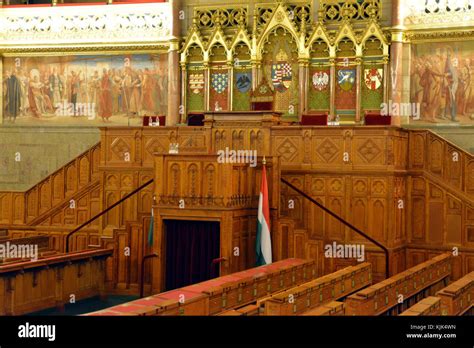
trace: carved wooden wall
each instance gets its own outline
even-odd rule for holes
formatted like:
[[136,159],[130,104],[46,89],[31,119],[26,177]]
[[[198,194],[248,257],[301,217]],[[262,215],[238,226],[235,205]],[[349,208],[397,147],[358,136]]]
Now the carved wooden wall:
[[[225,274],[253,265],[256,213],[256,199],[260,181],[260,165],[255,170],[247,165],[236,166],[231,170],[216,161],[216,151],[226,149],[256,150],[259,156],[278,157],[280,170],[271,169],[272,225],[275,260],[296,256],[316,259],[320,273],[326,273],[347,265],[349,260],[324,258],[324,246],[330,242],[366,244],[367,260],[374,264],[374,279],[382,277],[385,270],[384,254],[376,246],[366,241],[279,181],[281,176],[390,249],[390,273],[394,274],[444,251],[458,248],[460,256],[453,259],[453,279],[474,270],[474,160],[472,156],[428,131],[378,127],[336,127],[260,126],[218,123],[211,127],[172,127],[102,128],[102,143],[51,175],[26,193],[0,192],[0,225],[10,228],[10,235],[20,237],[38,234],[51,234],[56,250],[64,250],[65,235],[79,224],[154,177],[156,187],[151,184],[72,238],[73,250],[86,248],[89,244],[115,243],[116,239],[143,253],[143,242],[131,237],[129,226],[141,226],[139,234],[144,232],[143,220],[150,216],[154,194],[157,198],[157,216],[190,219],[221,221],[221,231],[226,231],[222,252],[230,260],[222,266],[221,273]],[[109,266],[109,284],[118,284],[116,290],[137,289],[137,265],[134,261],[117,257]],[[160,272],[153,272],[153,279],[147,279],[147,285],[158,289]],[[188,210],[176,210],[177,197],[183,197]],[[233,247],[239,247],[241,258],[230,258]],[[153,170],[156,157],[164,161],[157,173]],[[77,201],[75,211],[69,208],[70,199]],[[170,148],[179,150],[179,155],[168,155]],[[162,227],[159,219],[154,225],[158,232]],[[153,260],[153,269],[160,269]],[[290,199],[295,206],[289,207]]]
[[[398,209],[398,200],[405,200],[405,179],[399,172],[404,170],[408,135],[406,131],[395,129],[345,128],[313,128],[286,127],[272,130],[272,147],[274,154],[280,155],[283,169],[282,177],[367,234],[393,251],[392,273],[404,268],[403,251],[399,249],[405,244],[406,235],[403,209]],[[290,238],[289,256],[313,258],[318,255],[322,255],[324,245],[333,243],[360,243],[367,244],[367,257],[373,264],[374,278],[383,277],[385,270],[385,259],[379,248],[354,232],[288,187],[283,184],[281,194],[281,215],[294,221],[293,232],[289,227],[286,238]],[[321,272],[328,273],[353,262],[349,260],[324,258],[320,262]]]
[[[220,274],[224,275],[255,266],[254,246],[255,242],[258,199],[261,178],[262,158],[258,157],[258,164],[255,168],[246,163],[218,163],[216,155],[203,155],[197,156],[189,155],[157,155],[155,161],[155,187],[156,203],[154,207],[155,227],[155,243],[153,251],[159,255],[153,262],[153,288],[154,292],[163,290],[166,251],[163,245],[163,220],[169,219],[220,221],[220,254],[225,260],[220,266]],[[276,222],[270,227],[275,230],[278,213],[280,182],[279,177],[280,171],[278,158],[267,157],[267,177],[269,184],[269,195],[272,220]]]
[[410,145],[409,160],[408,197],[408,205],[407,216],[409,232],[408,236],[407,261],[408,266],[413,265],[430,257],[438,250],[459,250],[459,256],[453,258],[453,278],[455,279],[474,270],[474,160],[473,156],[429,131],[419,130],[412,130],[409,137]]

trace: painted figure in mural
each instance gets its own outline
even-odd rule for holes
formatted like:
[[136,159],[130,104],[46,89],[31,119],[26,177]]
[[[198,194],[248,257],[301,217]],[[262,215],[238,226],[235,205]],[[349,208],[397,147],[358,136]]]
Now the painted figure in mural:
[[145,68],[145,71],[143,76],[142,89],[143,93],[142,100],[142,106],[143,110],[146,114],[147,115],[153,115],[155,107],[154,106],[153,95],[153,91],[155,87],[153,76],[151,74],[148,68]]
[[459,83],[457,99],[458,101],[458,113],[464,116],[468,115],[468,107],[470,102],[472,90],[471,92],[471,74],[470,59],[468,58],[464,60],[463,65],[459,73]]
[[76,115],[77,105],[77,101],[79,90],[79,76],[74,72],[76,71],[71,71],[71,74],[69,79],[69,83],[70,101],[73,104],[74,116],[78,116]]
[[420,79],[420,84],[423,89],[423,95],[422,112],[425,116],[425,119],[429,121],[435,121],[435,116],[438,110],[440,105],[440,101],[439,97],[441,89],[440,78],[442,75],[436,72],[432,62],[428,61],[427,60],[424,71]]
[[19,73],[18,78],[20,81],[21,92],[20,105],[20,113],[22,116],[26,116],[29,109],[28,90],[29,92],[29,82],[28,78],[25,73],[24,69],[19,69]]
[[89,81],[89,91],[88,95],[89,101],[94,107],[94,110],[96,114],[98,113],[100,88],[101,88],[100,79],[100,78],[99,74],[97,70],[95,70]]
[[12,71],[7,73],[6,88],[6,102],[7,100],[6,110],[10,120],[15,121],[17,116],[19,115],[21,102],[21,90],[20,81],[16,75],[15,69]]
[[112,101],[113,99],[112,106],[113,114],[117,114],[117,113],[121,112],[122,90],[121,86],[122,84],[122,79],[121,75],[120,70],[116,71],[115,69],[112,69],[111,84],[112,82]]
[[411,80],[411,90],[414,97],[413,101],[419,105],[422,105],[423,99],[423,88],[420,82],[421,80],[422,73],[423,71],[421,63],[420,63],[417,58],[414,62],[414,69],[413,74]]
[[130,103],[130,109],[129,109],[132,116],[139,116],[141,109],[141,97],[142,81],[139,73],[134,72],[132,76],[131,88]]
[[51,101],[50,95],[49,80],[48,75],[44,74],[42,82],[41,92],[43,97],[45,109],[45,112],[51,112],[54,110]]
[[444,112],[444,118],[446,118],[447,112],[450,112],[451,120],[453,121],[457,121],[456,117],[457,113],[456,93],[459,85],[459,80],[457,70],[457,66],[458,64],[457,59],[451,59],[451,52],[448,51],[446,59],[445,68],[445,78],[443,82],[445,90],[446,102]]
[[108,72],[106,68],[104,68],[102,77],[101,81],[101,85],[100,106],[99,108],[101,117],[104,122],[108,120],[112,115],[112,91],[111,80]]
[[123,105],[123,110],[128,116],[130,113],[130,105],[132,90],[132,77],[131,72],[129,68],[128,68],[124,71],[124,75],[122,78],[122,83]]
[[53,72],[49,77],[49,86],[51,93],[51,101],[54,107],[57,104],[62,102],[63,84],[62,80],[57,72],[57,68],[53,68]]
[[39,75],[35,75],[32,82],[30,80],[30,107],[35,117],[39,117],[46,112],[45,107],[44,99],[42,91],[43,83],[39,79]]

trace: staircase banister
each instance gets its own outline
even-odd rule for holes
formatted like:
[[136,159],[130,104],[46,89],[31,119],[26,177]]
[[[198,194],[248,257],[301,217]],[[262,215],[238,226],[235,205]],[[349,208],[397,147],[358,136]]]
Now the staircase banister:
[[154,179],[151,179],[146,182],[126,195],[122,198],[104,210],[88,220],[70,232],[66,237],[66,253],[70,252],[69,251],[69,240],[71,236],[103,215],[137,193],[146,187],[153,183]]
[[357,233],[370,241],[374,244],[379,247],[383,250],[385,254],[386,264],[386,268],[385,272],[386,274],[386,278],[390,278],[389,271],[389,250],[385,246],[362,231],[347,221],[340,217],[340,216],[333,212],[298,188],[281,177],[281,181],[285,184],[317,206],[336,219]]

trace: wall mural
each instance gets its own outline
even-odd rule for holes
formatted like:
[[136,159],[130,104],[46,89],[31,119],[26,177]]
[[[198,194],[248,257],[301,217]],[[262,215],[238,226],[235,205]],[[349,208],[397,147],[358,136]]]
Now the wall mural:
[[92,56],[31,57],[5,58],[3,72],[3,92],[3,123],[7,125],[12,123],[26,125],[141,125],[143,116],[166,114],[167,108],[168,70],[167,55],[144,55]]
[[425,43],[412,45],[411,70],[411,84],[410,92],[411,102],[421,106],[420,119],[414,122],[446,123],[461,124],[474,123],[474,46],[467,42],[448,42],[446,43]]

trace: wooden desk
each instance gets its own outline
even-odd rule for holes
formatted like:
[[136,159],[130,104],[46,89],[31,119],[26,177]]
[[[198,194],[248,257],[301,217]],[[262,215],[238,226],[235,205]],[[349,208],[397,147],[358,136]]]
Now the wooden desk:
[[238,124],[257,126],[268,126],[278,125],[280,122],[282,113],[273,111],[211,111],[209,112],[204,112],[204,125],[209,127],[216,126],[223,126],[230,125],[234,126]]

